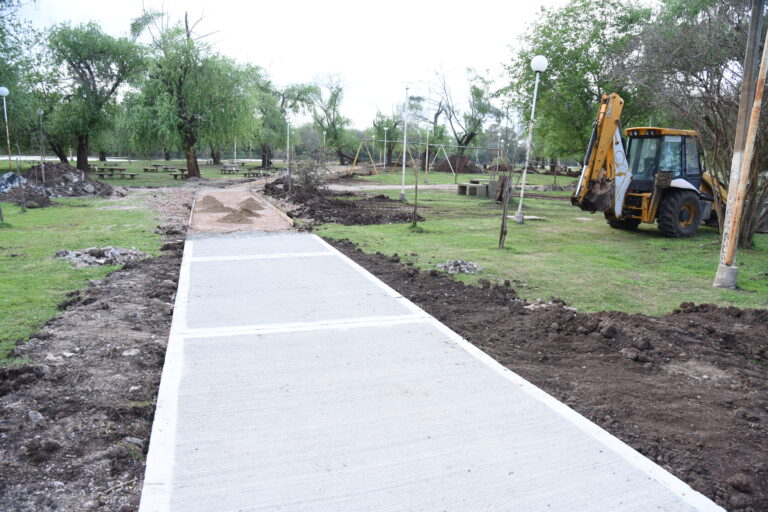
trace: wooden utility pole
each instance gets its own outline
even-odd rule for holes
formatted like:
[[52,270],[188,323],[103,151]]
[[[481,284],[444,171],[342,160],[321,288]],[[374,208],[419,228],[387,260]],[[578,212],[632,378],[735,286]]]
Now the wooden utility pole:
[[[720,259],[713,286],[726,289],[735,289],[739,270],[735,265],[735,260],[744,202],[749,182],[750,169],[754,152],[754,147],[762,103],[762,99],[768,65],[768,48],[764,47],[759,72],[755,76],[756,58],[762,32],[762,24],[764,0],[753,0],[753,6],[744,65],[744,74],[740,96],[740,103],[736,129],[725,217],[724,221]],[[747,110],[751,104],[751,111]]]

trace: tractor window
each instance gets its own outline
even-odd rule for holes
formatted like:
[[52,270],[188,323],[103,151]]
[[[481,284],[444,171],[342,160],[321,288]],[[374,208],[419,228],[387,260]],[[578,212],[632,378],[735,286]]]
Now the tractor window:
[[657,152],[660,140],[659,138],[632,138],[630,142],[628,153],[632,175],[634,180],[644,180],[649,181],[653,179]]
[[679,178],[682,174],[681,158],[682,152],[682,136],[672,136],[668,135],[663,137],[662,146],[659,155],[659,162],[658,171],[672,172],[674,178]]
[[696,139],[692,137],[686,137],[685,147],[686,151],[686,176],[697,176],[701,174],[700,155],[699,156],[698,145]]

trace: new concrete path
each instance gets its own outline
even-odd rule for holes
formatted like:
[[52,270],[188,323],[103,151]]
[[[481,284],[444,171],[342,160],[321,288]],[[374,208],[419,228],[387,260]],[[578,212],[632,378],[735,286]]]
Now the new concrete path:
[[253,233],[191,237],[186,244],[176,305],[147,462],[140,511],[512,511],[713,511],[721,508],[592,423],[500,365],[314,235]]

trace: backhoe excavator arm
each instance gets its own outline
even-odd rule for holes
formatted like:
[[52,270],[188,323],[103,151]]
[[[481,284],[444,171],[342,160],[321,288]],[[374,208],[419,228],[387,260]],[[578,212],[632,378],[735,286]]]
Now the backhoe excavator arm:
[[621,138],[620,121],[624,100],[617,94],[603,95],[584,163],[577,188],[571,198],[572,203],[584,210],[593,212],[598,211],[606,212],[612,210],[616,217],[621,216],[624,196],[631,180],[631,176]]

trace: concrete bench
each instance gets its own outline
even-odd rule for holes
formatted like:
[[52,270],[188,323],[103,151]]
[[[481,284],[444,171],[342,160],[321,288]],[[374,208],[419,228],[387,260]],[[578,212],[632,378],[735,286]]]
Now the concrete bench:
[[458,190],[457,188],[458,195],[464,195],[482,197],[488,197],[488,184],[470,183],[463,183],[461,184],[457,184]]
[[156,167],[144,167],[143,170],[143,172],[158,172]]
[[122,172],[118,174],[125,179],[135,179],[135,177],[139,174],[135,173],[132,173]]
[[187,179],[188,176],[186,172],[175,172],[177,173],[173,173],[169,174],[175,179],[173,180],[182,179]]

